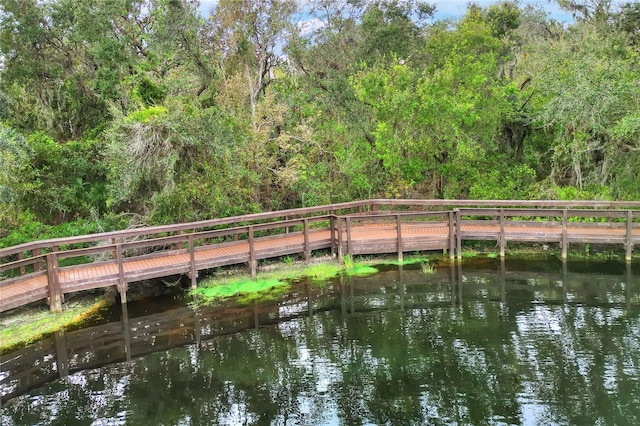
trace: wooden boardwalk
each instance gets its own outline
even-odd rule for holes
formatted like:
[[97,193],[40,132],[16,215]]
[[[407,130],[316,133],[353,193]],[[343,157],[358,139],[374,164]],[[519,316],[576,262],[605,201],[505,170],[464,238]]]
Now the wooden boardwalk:
[[[185,274],[191,277],[192,286],[196,286],[198,271],[224,266],[247,263],[255,276],[258,260],[301,254],[308,259],[314,251],[327,250],[336,256],[393,253],[401,259],[404,252],[435,250],[447,250],[452,258],[461,256],[462,240],[495,240],[503,257],[508,241],[558,243],[564,259],[571,243],[617,244],[626,248],[626,258],[630,261],[634,245],[640,242],[640,211],[614,208],[600,209],[585,207],[579,209],[537,208],[472,207],[443,210],[442,201],[420,202],[413,200],[373,200],[369,201],[252,215],[201,222],[35,242],[16,247],[0,250],[0,272],[11,273],[11,278],[0,281],[0,313],[39,300],[48,300],[52,310],[60,310],[64,294],[115,285],[125,303],[128,283],[149,279]],[[63,266],[66,259],[79,259],[85,263],[72,266]],[[570,222],[581,218],[600,219],[596,222]]]

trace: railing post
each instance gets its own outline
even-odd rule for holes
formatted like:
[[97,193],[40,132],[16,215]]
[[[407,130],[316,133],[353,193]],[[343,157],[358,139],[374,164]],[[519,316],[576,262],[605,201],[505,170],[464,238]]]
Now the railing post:
[[350,217],[346,217],[346,222],[347,242],[347,254],[353,254],[352,240],[351,235],[351,219]]
[[[285,226],[285,234],[289,234],[290,233],[290,229],[289,226]],[[285,221],[289,221],[289,217],[288,215],[284,215],[286,216],[284,217]]]
[[402,227],[401,216],[396,214],[397,241],[397,250],[398,262],[402,263],[403,259],[403,250],[402,231]]
[[249,250],[249,265],[251,273],[251,278],[255,278],[257,274],[257,262],[255,257],[254,236],[253,226],[251,224],[248,228]]
[[456,220],[456,248],[457,258],[459,261],[462,260],[462,251],[461,244],[462,240],[461,227],[461,213],[460,209],[457,208],[453,211],[455,212]]
[[[238,241],[238,233],[235,233],[234,236],[234,241]],[[237,228],[238,226],[238,224],[237,223],[233,223],[232,226],[233,228]]]
[[127,303],[127,283],[125,279],[124,270],[123,257],[123,253],[121,244],[116,244],[116,255],[118,270],[118,283],[117,288],[120,295],[122,305]]
[[62,311],[62,294],[59,281],[58,268],[58,261],[56,252],[47,253],[46,263],[47,261],[47,272],[48,282],[49,298],[50,310],[55,313],[58,313]]
[[336,249],[335,228],[335,217],[332,215],[329,220],[330,220],[330,230],[331,258],[335,257],[336,253]]
[[[111,244],[115,246],[118,243],[116,238],[112,238],[111,240]],[[113,250],[112,253],[112,259],[117,259],[117,254],[116,250]]]
[[191,285],[191,289],[197,288],[197,281],[198,273],[195,262],[195,258],[194,237],[192,233],[188,237],[189,252],[190,260],[190,271]]
[[[34,263],[34,272],[38,272],[43,270],[44,264],[43,260],[41,259]],[[33,257],[41,256],[43,250],[39,249],[35,249],[31,252]]]
[[454,225],[455,227],[454,218],[454,212],[449,210],[448,214],[449,218],[449,254],[450,260],[454,260],[455,256],[455,230]]
[[562,224],[562,238],[561,247],[561,258],[566,260],[567,258],[568,247],[567,230],[567,209],[563,209]]
[[[17,259],[19,260],[23,260],[24,259],[24,255],[23,252],[19,252],[17,255]],[[20,266],[19,268],[19,272],[21,276],[25,274],[25,268],[24,266]]]
[[626,237],[626,254],[625,258],[627,262],[631,262],[632,258],[632,252],[634,247],[633,240],[633,214],[631,210],[627,210]]
[[303,222],[304,246],[304,251],[305,261],[309,261],[311,256],[311,252],[309,236],[309,232],[308,219],[304,217]]
[[505,225],[504,208],[500,208],[499,211],[500,233],[499,239],[500,253],[500,257],[503,258],[505,257],[505,248],[506,244],[505,237]]
[[[172,250],[179,250],[185,247],[180,244],[182,243],[174,243],[172,246]],[[182,231],[180,230],[176,232],[176,236],[178,236],[182,235]]]
[[338,225],[337,229],[338,235],[338,241],[337,254],[339,259],[341,260],[343,256],[343,237],[342,222],[342,218],[337,217]]

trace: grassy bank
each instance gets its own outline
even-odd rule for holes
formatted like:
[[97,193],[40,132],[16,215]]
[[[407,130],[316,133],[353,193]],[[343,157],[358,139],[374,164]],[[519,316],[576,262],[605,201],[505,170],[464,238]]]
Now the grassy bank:
[[63,312],[55,314],[44,308],[36,310],[29,310],[7,316],[3,316],[0,320],[0,354],[1,354],[36,341],[58,330],[74,325],[80,324],[97,314],[101,310],[105,308],[109,303],[106,298],[93,298],[74,302],[65,306]]

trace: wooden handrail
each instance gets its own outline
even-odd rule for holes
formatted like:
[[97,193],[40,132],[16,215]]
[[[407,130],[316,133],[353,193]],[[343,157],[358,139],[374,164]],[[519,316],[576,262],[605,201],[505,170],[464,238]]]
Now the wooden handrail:
[[[204,221],[136,229],[37,241],[3,249],[0,249],[0,258],[25,252],[34,254],[21,260],[7,262],[0,264],[0,272],[42,262],[46,257],[46,253],[35,254],[39,251],[57,251],[59,246],[106,241],[113,243],[94,247],[64,250],[58,252],[58,258],[68,258],[108,251],[114,251],[114,241],[121,241],[126,238],[154,236],[145,240],[121,242],[123,250],[163,245],[188,243],[188,236],[192,235],[195,240],[245,234],[251,225],[254,231],[262,231],[285,227],[287,231],[291,226],[302,225],[322,221],[329,221],[336,218],[378,219],[386,217],[391,218],[397,215],[408,216],[436,216],[445,217],[450,211],[417,211],[386,212],[380,208],[384,206],[399,207],[457,207],[457,221],[463,216],[528,217],[561,217],[565,214],[570,217],[586,217],[613,218],[631,220],[640,217],[640,210],[629,210],[630,207],[640,208],[640,202],[582,201],[569,202],[565,201],[507,200],[416,200],[375,199],[353,202],[261,213]],[[248,224],[229,228],[210,230],[203,229],[243,222]],[[280,218],[290,218],[294,216],[303,216],[303,218],[294,218],[265,223],[255,223],[261,221]],[[362,212],[368,208],[369,213],[347,213],[351,208]],[[181,234],[157,237],[157,235],[176,232]],[[506,208],[500,206],[528,206],[526,207]],[[627,208],[626,210],[610,210],[614,209]],[[311,217],[307,215],[322,213]]]
[[373,199],[367,200],[333,204],[306,208],[300,208],[259,213],[202,221],[140,228],[72,237],[67,237],[35,241],[11,247],[0,249],[0,258],[23,252],[39,249],[44,249],[56,246],[87,243],[118,238],[125,238],[136,237],[153,234],[168,233],[227,225],[242,222],[255,222],[289,216],[302,216],[342,210],[355,209],[364,210],[367,206],[372,213],[385,206],[462,208],[467,207],[540,207],[562,209],[640,209],[640,201],[564,201],[542,200],[439,200],[435,199],[425,200],[403,199]]

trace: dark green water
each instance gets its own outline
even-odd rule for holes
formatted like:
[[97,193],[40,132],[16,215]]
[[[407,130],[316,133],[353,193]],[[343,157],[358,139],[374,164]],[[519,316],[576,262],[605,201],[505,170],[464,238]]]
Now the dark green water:
[[3,356],[0,374],[0,391],[3,398],[1,424],[140,424],[269,424],[284,425],[355,424],[527,424],[640,425],[640,287],[637,265],[572,263],[563,269],[559,263],[501,263],[490,260],[482,264],[438,268],[436,275],[424,275],[419,267],[391,268],[369,278],[344,278],[323,285],[301,282],[280,300],[245,306],[229,304],[194,312],[177,301],[171,306],[138,303],[113,312],[114,321],[87,329],[61,333],[16,354]]

